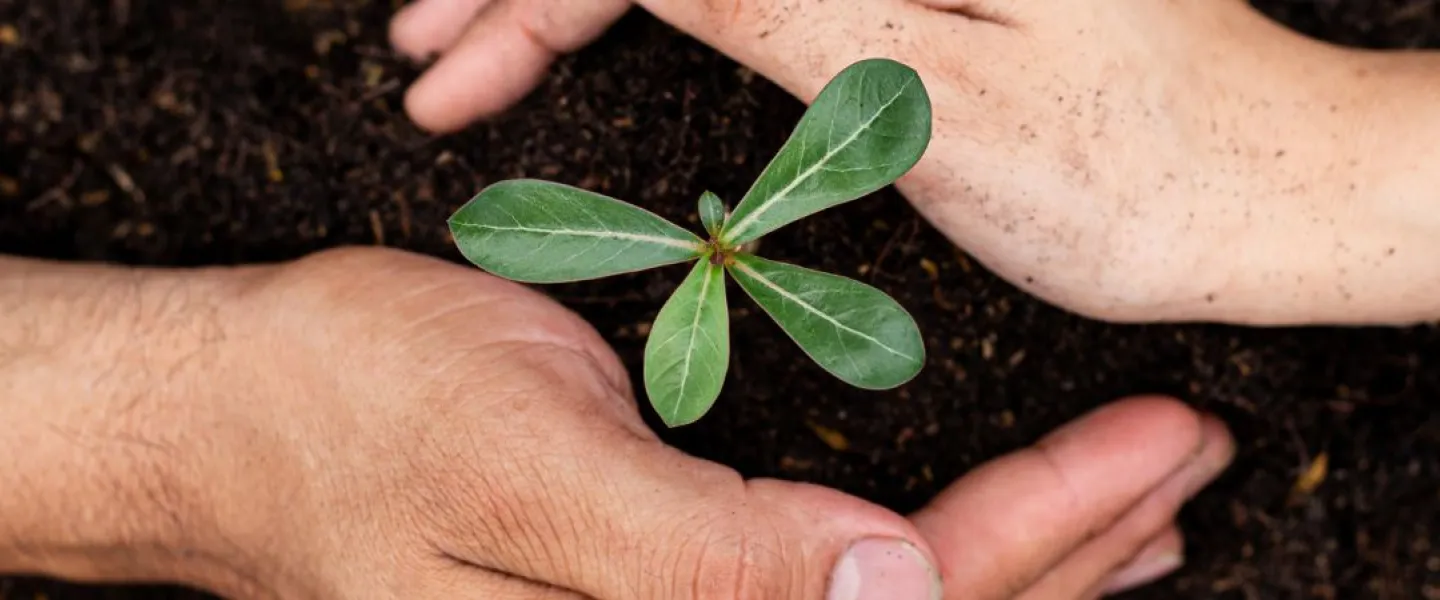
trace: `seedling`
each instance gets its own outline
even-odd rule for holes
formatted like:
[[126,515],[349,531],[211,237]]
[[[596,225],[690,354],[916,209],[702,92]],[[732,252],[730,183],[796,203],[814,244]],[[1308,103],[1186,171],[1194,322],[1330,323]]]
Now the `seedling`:
[[447,221],[463,257],[490,273],[519,282],[545,284],[586,280],[694,261],[693,268],[662,307],[649,333],[644,353],[644,385],[651,404],[669,428],[693,423],[709,411],[721,392],[729,364],[730,340],[725,276],[726,272],[819,366],[851,386],[872,390],[892,389],[911,380],[922,368],[926,349],[915,321],[896,301],[874,287],[843,277],[762,258],[748,250],[759,238],[799,219],[876,192],[909,171],[924,153],[931,136],[931,104],[922,82],[910,67],[884,58],[855,62],[834,78],[816,97],[790,137],[737,206],[728,214],[722,200],[708,191],[699,198],[699,216],[706,233],[705,239],[644,209],[607,196],[556,183],[527,179],[502,181],[485,188]]

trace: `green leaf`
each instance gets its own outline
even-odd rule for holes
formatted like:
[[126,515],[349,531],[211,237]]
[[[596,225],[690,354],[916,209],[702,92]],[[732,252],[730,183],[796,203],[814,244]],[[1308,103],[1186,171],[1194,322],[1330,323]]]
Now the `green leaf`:
[[645,346],[644,369],[645,388],[651,403],[668,427],[677,427],[695,422],[710,409],[722,389],[729,363],[729,325],[725,289],[724,268],[713,263],[709,255],[699,261],[661,309],[653,325]]
[[931,106],[927,92],[917,73],[903,64],[886,59],[868,59],[847,67],[820,92],[791,136],[733,212],[722,234],[722,240],[731,247],[750,241],[811,214],[864,196],[891,184],[914,166],[928,146],[931,134]]
[[447,221],[463,257],[486,271],[508,279],[530,283],[555,283],[592,279],[683,262],[703,255],[703,241],[693,234],[651,212],[606,196],[557,183],[525,179],[502,181],[486,188],[459,210]]
[[725,220],[725,208],[722,200],[716,195],[706,190],[702,195],[699,202],[699,212],[702,223],[705,229],[712,237],[717,236]]
[[924,343],[917,325],[898,303],[876,288],[851,279],[738,253],[729,268],[731,274],[750,297],[821,367],[853,386],[875,390],[897,387],[913,378],[922,367],[925,359]]

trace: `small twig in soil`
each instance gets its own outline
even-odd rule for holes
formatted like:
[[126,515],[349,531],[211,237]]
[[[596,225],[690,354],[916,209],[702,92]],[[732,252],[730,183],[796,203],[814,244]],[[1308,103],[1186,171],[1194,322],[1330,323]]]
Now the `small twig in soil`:
[[133,178],[118,164],[111,163],[106,165],[107,172],[118,187],[128,195],[138,204],[146,204],[146,195],[134,182]]
[[61,182],[51,188],[27,204],[27,211],[34,211],[53,202],[58,202],[64,208],[68,208],[73,204],[67,192],[76,182],[83,168],[83,164],[77,163]]
[[362,105],[367,104],[396,90],[402,86],[401,82],[397,79],[392,79],[377,85],[374,89],[362,96],[356,103],[357,108]]
[[405,239],[409,239],[411,235],[411,209],[408,201],[403,193],[395,192],[392,196],[399,208],[399,223],[401,234]]
[[916,233],[918,233],[918,224],[913,216],[899,227],[895,231],[886,242],[877,256],[872,262],[872,266],[868,276],[871,281],[875,280],[876,275],[880,272],[883,262],[894,247],[902,232],[906,230],[910,225],[915,225],[909,237],[906,242],[907,245],[911,243]]
[[378,211],[373,209],[369,211],[369,218],[375,245],[380,246],[385,246],[385,241],[384,228]]

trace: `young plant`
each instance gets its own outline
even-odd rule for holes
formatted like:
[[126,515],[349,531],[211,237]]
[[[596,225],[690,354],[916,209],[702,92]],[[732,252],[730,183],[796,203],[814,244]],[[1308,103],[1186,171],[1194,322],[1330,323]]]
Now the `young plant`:
[[899,304],[878,289],[854,280],[755,256],[746,249],[759,238],[804,217],[862,197],[887,186],[911,169],[925,151],[931,137],[931,105],[919,76],[907,66],[883,58],[854,63],[835,77],[816,97],[789,139],[729,215],[721,199],[708,191],[699,199],[699,215],[707,236],[702,238],[650,212],[613,198],[561,184],[527,179],[503,181],[487,187],[447,221],[463,257],[489,273],[520,282],[542,284],[579,281],[695,261],[688,275],[661,308],[648,336],[644,359],[644,385],[651,404],[669,428],[694,423],[709,410],[721,392],[729,364],[730,342],[725,276],[726,272],[819,366],[850,385],[871,390],[892,389],[912,379],[924,364],[925,348],[918,326]]

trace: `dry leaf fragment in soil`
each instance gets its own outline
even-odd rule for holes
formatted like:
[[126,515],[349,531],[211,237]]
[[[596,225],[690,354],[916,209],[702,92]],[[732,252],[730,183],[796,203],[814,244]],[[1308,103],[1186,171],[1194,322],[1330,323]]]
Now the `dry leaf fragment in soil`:
[[850,444],[847,438],[841,432],[818,424],[807,420],[807,424],[825,444],[833,450],[839,452],[844,452],[850,448]]
[[1299,476],[1292,487],[1289,501],[1292,505],[1297,503],[1314,493],[1325,480],[1328,473],[1328,454],[1321,451],[1310,464]]

